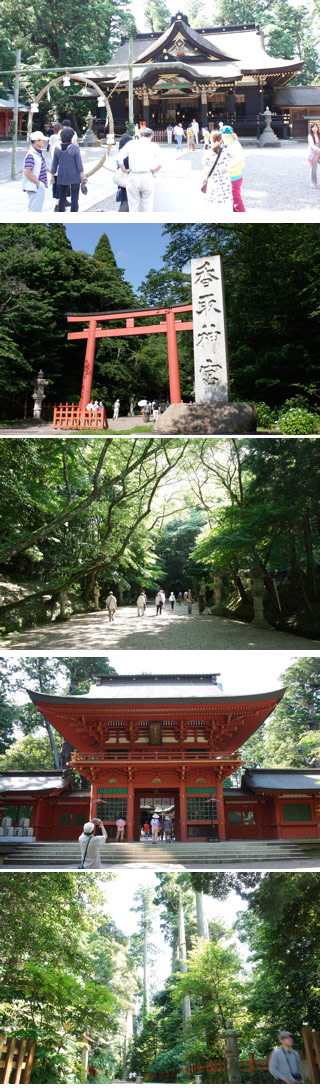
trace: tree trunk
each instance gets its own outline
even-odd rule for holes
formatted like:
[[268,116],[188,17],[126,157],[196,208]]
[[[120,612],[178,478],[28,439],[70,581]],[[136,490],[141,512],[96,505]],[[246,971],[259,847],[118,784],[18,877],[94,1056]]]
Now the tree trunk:
[[[185,922],[181,890],[179,893],[178,925],[179,949],[179,964],[181,973],[186,973],[187,969],[187,954],[186,945]],[[186,995],[183,1000],[183,1021],[185,1026],[191,1021],[191,1004],[189,995]]]
[[204,896],[202,891],[196,891],[196,904],[197,926],[197,932],[199,937],[206,939],[210,938],[209,937],[208,925],[205,913],[204,904]]

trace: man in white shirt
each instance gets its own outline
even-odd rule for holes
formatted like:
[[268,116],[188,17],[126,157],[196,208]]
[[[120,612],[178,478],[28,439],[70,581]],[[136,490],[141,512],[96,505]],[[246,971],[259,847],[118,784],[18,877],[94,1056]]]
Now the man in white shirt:
[[193,132],[195,143],[198,144],[199,142],[199,124],[196,118],[193,118],[191,126]]
[[[103,823],[100,819],[96,818],[94,821],[85,823],[81,834],[78,839],[80,848],[81,858],[81,868],[85,869],[90,868],[98,869],[102,867],[100,853],[101,849],[106,842],[108,837],[107,832]],[[99,826],[101,830],[101,834],[95,836],[95,825]]]
[[129,212],[152,212],[154,203],[155,174],[161,169],[161,160],[157,147],[152,145],[153,131],[147,127],[140,131],[139,140],[133,140],[126,144],[118,157],[118,162],[122,163],[124,158],[128,157],[129,169],[124,175],[129,207]]

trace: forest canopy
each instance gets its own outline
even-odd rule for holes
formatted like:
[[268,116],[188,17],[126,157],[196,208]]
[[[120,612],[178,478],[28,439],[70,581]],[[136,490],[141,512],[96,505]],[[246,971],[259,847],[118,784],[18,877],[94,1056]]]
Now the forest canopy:
[[[316,439],[185,440],[123,439],[120,445],[115,439],[54,442],[50,440],[2,440],[0,455],[0,513],[2,505],[5,531],[0,545],[1,591],[0,625],[8,630],[31,628],[40,620],[52,622],[68,613],[100,609],[112,585],[120,604],[134,602],[142,586],[153,597],[161,580],[168,593],[189,578],[196,599],[203,579],[207,589],[207,608],[214,613],[213,582],[218,576],[221,583],[221,612],[248,622],[254,618],[253,581],[259,580],[266,620],[273,627],[316,638],[319,631],[319,530],[318,511],[319,477],[318,443]],[[173,557],[180,558],[179,573]]]
[[29,1037],[37,1042],[33,1083],[100,1083],[136,1079],[164,1083],[190,1083],[197,1072],[205,1083],[232,1083],[226,1043],[229,1028],[237,1033],[239,1047],[238,1080],[269,1081],[268,1057],[281,1028],[289,1027],[301,1052],[303,1047],[302,1026],[319,1027],[319,873],[219,873],[151,874],[142,885],[135,884],[134,897],[124,896],[125,929],[119,929],[116,912],[111,910],[115,877],[103,871],[98,877],[66,873],[2,875],[0,883],[2,908],[0,927],[0,1002],[1,1024],[5,1034]]

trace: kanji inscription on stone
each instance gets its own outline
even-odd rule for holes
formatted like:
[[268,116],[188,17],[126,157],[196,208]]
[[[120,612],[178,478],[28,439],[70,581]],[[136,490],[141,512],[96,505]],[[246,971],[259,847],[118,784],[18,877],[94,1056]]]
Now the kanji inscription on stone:
[[227,347],[221,260],[220,255],[216,255],[191,260],[193,319],[194,362],[195,378],[195,403],[224,403],[228,401],[228,376]]

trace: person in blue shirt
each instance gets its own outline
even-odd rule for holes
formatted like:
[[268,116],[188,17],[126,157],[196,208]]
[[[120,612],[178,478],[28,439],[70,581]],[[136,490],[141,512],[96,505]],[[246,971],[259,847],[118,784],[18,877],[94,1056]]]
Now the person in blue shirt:
[[53,178],[56,177],[58,192],[58,200],[57,211],[65,213],[67,197],[71,194],[71,212],[77,212],[79,207],[79,195],[80,185],[86,182],[80,150],[77,144],[73,143],[74,130],[70,127],[64,127],[61,132],[61,146],[56,146],[54,151],[51,171]]

